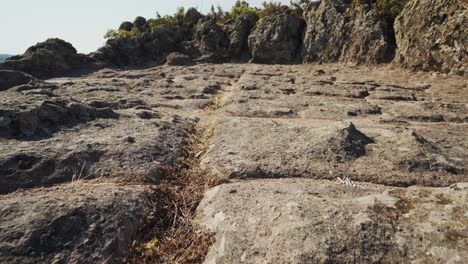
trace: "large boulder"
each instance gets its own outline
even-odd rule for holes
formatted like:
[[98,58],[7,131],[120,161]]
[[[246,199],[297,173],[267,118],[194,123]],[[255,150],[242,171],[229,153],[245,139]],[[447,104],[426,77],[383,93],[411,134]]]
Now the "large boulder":
[[468,63],[467,49],[468,45],[468,2],[464,0],[413,0],[407,4],[395,22],[396,41],[398,46],[398,52],[395,61],[402,65],[416,70],[449,72],[461,75],[465,74]]
[[134,26],[132,22],[126,21],[124,21],[124,23],[123,21],[119,27],[119,30],[131,31],[132,30]]
[[381,16],[372,3],[361,3],[362,1],[340,0],[323,0],[317,7],[309,12],[306,16],[307,24],[307,28],[304,39],[305,62],[319,61],[322,62],[338,62],[380,63],[392,61],[395,53],[395,46],[392,27],[388,20]]
[[0,91],[3,91],[15,86],[26,84],[30,82],[35,80],[36,79],[32,76],[23,72],[6,70],[0,70]]
[[300,53],[302,40],[303,22],[298,15],[285,11],[280,13],[276,13],[263,18],[257,23],[256,27],[249,37],[248,41],[253,63],[278,64],[285,64],[298,62]]
[[255,26],[257,21],[255,17],[247,15],[242,15],[234,20],[230,20],[226,22],[223,29],[227,33],[229,40],[229,45],[228,49],[229,55],[232,61],[241,62],[247,61],[249,57],[248,41],[248,37]]
[[30,74],[36,77],[46,77],[67,72],[89,61],[88,57],[82,54],[78,54],[76,49],[69,43],[63,40],[57,38],[53,38],[37,44],[29,48],[23,55],[11,57],[4,62],[0,64],[0,69],[22,71]]
[[228,37],[221,27],[216,23],[216,20],[209,17],[205,19],[201,19],[196,26],[194,30],[194,39],[199,49],[203,56],[212,60],[219,61],[220,62],[227,59],[227,49],[229,45]]

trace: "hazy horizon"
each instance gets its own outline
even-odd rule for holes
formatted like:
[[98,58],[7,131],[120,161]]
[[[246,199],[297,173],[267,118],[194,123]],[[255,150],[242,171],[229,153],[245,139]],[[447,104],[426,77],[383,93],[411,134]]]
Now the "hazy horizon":
[[[217,6],[218,4],[227,11],[237,0],[212,1],[208,0],[175,0],[162,3],[152,0],[137,0],[133,1],[111,0],[100,0],[96,1],[86,0],[76,1],[50,0],[14,0],[3,4],[0,19],[0,24],[12,26],[4,27],[2,40],[0,44],[0,54],[8,54],[13,55],[22,54],[29,47],[50,38],[60,38],[71,43],[80,53],[88,53],[94,51],[105,43],[103,36],[108,29],[116,29],[122,21],[132,21],[137,16],[148,18],[156,17],[156,11],[162,15],[175,13],[178,7],[195,7],[204,13],[208,11],[212,5]],[[259,6],[263,0],[248,1],[252,6]],[[280,0],[286,5],[290,0]]]

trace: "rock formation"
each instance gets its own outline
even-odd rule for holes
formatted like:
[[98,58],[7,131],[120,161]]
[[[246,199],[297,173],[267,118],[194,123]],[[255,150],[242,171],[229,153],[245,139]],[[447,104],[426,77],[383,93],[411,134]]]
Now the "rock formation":
[[44,42],[39,43],[29,48],[23,55],[11,57],[4,62],[0,64],[0,69],[22,71],[30,74],[36,77],[45,77],[68,72],[86,63],[89,59],[84,55],[78,54],[76,50],[71,44],[60,39],[49,39]]
[[468,58],[468,2],[461,0],[438,0],[434,1],[426,0],[412,0],[405,7],[395,22],[396,39],[398,47],[398,51],[395,61],[404,66],[415,70],[434,71],[463,75],[467,72]]
[[286,11],[281,13],[273,14],[264,18],[259,21],[249,37],[249,48],[252,55],[251,62],[255,63],[278,64],[287,64],[299,62],[302,43],[302,35],[303,21],[295,14],[291,14]]
[[390,62],[393,58],[396,47],[394,41],[392,26],[383,17],[379,16],[373,4],[364,2],[345,0],[322,0],[318,6],[306,15],[307,27],[304,39],[304,48],[305,52],[304,61],[309,62],[317,61],[324,62],[344,62],[377,63]]
[[35,80],[36,79],[32,76],[23,72],[6,70],[0,70],[0,91],[3,91],[15,86],[26,84],[30,82]]
[[255,26],[257,21],[255,17],[246,15],[242,15],[235,19],[227,21],[224,26],[223,30],[227,33],[229,41],[228,53],[231,61],[238,62],[247,62],[250,56],[248,44],[248,38],[252,30]]

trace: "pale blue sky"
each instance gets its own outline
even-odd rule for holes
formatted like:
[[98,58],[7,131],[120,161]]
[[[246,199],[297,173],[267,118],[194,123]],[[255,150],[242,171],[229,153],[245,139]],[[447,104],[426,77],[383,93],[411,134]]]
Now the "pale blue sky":
[[[73,44],[79,52],[86,53],[94,51],[104,43],[103,36],[108,29],[117,28],[122,21],[127,20],[133,21],[135,17],[140,15],[148,18],[155,17],[156,12],[163,14],[173,14],[179,6],[189,7],[193,6],[205,12],[209,10],[211,5],[220,5],[226,10],[230,8],[236,0],[106,0],[2,0],[0,6],[0,32],[2,37],[0,41],[0,53],[13,54],[21,54],[30,46],[51,37],[61,38]],[[261,5],[262,0],[247,1],[255,6]],[[289,0],[281,0],[281,2],[289,3]]]

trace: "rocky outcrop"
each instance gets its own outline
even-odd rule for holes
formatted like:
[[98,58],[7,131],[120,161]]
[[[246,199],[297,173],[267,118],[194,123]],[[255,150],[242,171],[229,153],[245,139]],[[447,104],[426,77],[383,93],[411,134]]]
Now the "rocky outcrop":
[[466,74],[468,62],[468,2],[461,0],[413,0],[408,3],[395,21],[395,28],[398,50],[395,62],[404,66],[415,70],[434,71],[440,71],[446,73],[453,73],[461,75]]
[[190,27],[192,27],[197,24],[200,19],[204,17],[203,16],[197,9],[193,8],[189,8],[185,14],[184,13],[183,21],[183,25]]
[[249,44],[249,48],[252,56],[251,62],[255,63],[276,64],[286,64],[299,62],[302,42],[302,36],[303,22],[298,15],[283,11],[285,12],[278,13],[262,18],[257,24],[254,30],[250,35],[248,40]]
[[250,57],[248,43],[248,37],[255,26],[257,19],[252,16],[242,15],[235,19],[227,21],[224,26],[223,30],[227,33],[229,40],[229,44],[228,51],[231,61],[238,62],[246,62]]
[[194,29],[194,39],[202,55],[212,62],[216,61],[220,62],[224,61],[228,59],[227,49],[229,45],[228,37],[221,27],[217,23],[213,18],[208,17],[205,19],[201,19],[198,23]]
[[15,264],[51,263],[124,263],[141,223],[141,215],[148,206],[147,198],[142,186],[120,186],[112,184],[92,184],[80,182],[72,185],[33,190],[29,192],[20,192],[3,196],[0,200],[0,262]]
[[150,62],[156,62],[163,63],[166,55],[171,52],[177,51],[181,49],[181,44],[187,39],[190,34],[187,28],[178,26],[166,27],[155,27],[152,31],[145,32],[134,38],[121,38],[109,39],[103,47],[91,55],[95,59],[119,66],[136,65],[141,65]]
[[82,54],[78,54],[75,48],[71,44],[60,39],[55,38],[53,39],[49,39],[44,42],[39,43],[29,48],[23,55],[11,57],[4,62],[0,64],[0,70],[13,70],[25,72],[37,77],[46,77],[59,74],[66,73],[80,66],[89,61],[88,57]]
[[32,76],[23,72],[15,71],[4,70],[0,70],[0,91],[3,91],[15,86],[26,84],[32,81],[37,80]]
[[396,47],[394,41],[392,26],[388,23],[386,19],[379,15],[373,4],[356,1],[344,0],[323,0],[318,6],[306,15],[307,27],[304,39],[304,62],[311,62],[315,61],[324,62],[344,62],[377,63],[389,62],[393,59]]

